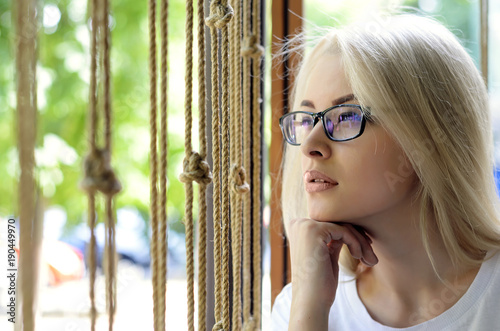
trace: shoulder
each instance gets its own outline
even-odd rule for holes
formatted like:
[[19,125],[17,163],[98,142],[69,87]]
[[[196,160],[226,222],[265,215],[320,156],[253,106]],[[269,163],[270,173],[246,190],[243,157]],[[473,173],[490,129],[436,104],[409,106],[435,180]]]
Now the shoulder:
[[[339,283],[335,300],[330,310],[329,329],[333,329],[331,326],[340,324],[343,330],[348,330],[342,325],[345,323],[346,313],[348,305],[347,300],[348,296],[353,294],[349,292],[356,289],[354,277],[343,272],[342,267],[339,276]],[[283,331],[288,329],[292,299],[292,283],[288,283],[282,290],[276,298],[273,305],[271,315],[271,331]]]
[[490,252],[487,256],[473,282],[463,297],[449,310],[455,314],[446,313],[442,314],[450,318],[449,325],[454,327],[453,329],[462,328],[466,328],[470,330],[492,330],[497,329],[500,322],[500,314],[498,314],[498,299],[500,296],[500,252]]
[[278,331],[287,330],[289,322],[290,314],[290,310],[292,299],[292,284],[290,283],[284,287],[280,293],[276,298],[274,304],[272,308],[271,317],[271,321],[272,331]]
[[500,289],[500,251],[496,251],[494,252],[490,252],[487,256],[481,267],[479,275],[480,274],[482,275],[481,279],[483,282],[487,282],[489,286]]

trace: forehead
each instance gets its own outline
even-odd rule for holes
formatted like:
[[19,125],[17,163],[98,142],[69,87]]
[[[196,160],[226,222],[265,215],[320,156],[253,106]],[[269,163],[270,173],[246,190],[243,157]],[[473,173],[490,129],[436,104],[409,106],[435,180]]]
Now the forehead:
[[298,82],[298,87],[296,103],[298,107],[305,100],[311,101],[317,107],[323,107],[326,105],[331,105],[333,100],[346,95],[352,94],[352,90],[349,84],[342,66],[341,60],[339,55],[331,54],[324,54],[317,57],[313,63],[309,66],[308,71],[304,73],[303,80]]

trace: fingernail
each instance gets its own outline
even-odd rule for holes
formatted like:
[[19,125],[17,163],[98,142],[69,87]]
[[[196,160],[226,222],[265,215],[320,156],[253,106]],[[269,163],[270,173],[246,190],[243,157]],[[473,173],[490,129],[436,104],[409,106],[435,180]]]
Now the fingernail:
[[371,267],[375,264],[373,264],[367,261],[362,257],[360,260],[366,265],[370,267]]

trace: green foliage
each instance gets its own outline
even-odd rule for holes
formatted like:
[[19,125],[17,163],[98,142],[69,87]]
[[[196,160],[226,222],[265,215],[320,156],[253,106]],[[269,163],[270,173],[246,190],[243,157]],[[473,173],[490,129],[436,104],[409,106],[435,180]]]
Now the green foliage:
[[[81,164],[88,147],[87,121],[90,68],[88,17],[86,0],[47,0],[43,2],[45,19],[40,18],[41,27],[39,31],[38,95],[39,107],[37,141],[37,177],[44,199],[44,206],[59,205],[65,209],[70,226],[86,220],[87,201],[84,192],[79,189],[79,183],[82,178]],[[112,0],[112,44],[111,59],[112,69],[113,149],[112,164],[124,188],[116,199],[117,208],[125,206],[135,206],[145,219],[149,219],[149,63],[149,28],[146,2],[127,0]],[[0,187],[0,216],[17,215],[17,163],[15,119],[14,45],[16,40],[14,18],[12,12],[15,1],[0,0],[0,108],[0,155],[4,156],[0,165],[0,175],[4,183]],[[171,94],[169,113],[173,118],[169,121],[168,208],[171,221],[179,222],[184,212],[184,189],[177,179],[184,154],[183,139],[183,93]],[[184,2],[180,0],[170,2],[169,36],[171,45],[169,58],[170,66],[175,66],[168,83],[177,89],[184,84],[183,70]],[[57,6],[57,10],[47,10],[48,6]],[[102,144],[103,138],[100,134],[97,142]],[[173,225],[179,230],[183,226]]]
[[12,215],[13,211],[11,207],[15,206],[15,192],[17,192],[16,180],[17,170],[17,155],[14,148],[15,144],[14,135],[16,131],[16,124],[14,116],[13,100],[15,99],[14,84],[14,65],[13,56],[14,52],[10,40],[10,28],[11,22],[10,7],[10,3],[5,0],[0,0],[0,57],[3,61],[0,61],[0,155],[2,155],[0,162],[0,175],[2,179],[2,185],[0,185],[0,215]]
[[350,22],[354,19],[359,18],[359,15],[365,15],[380,12],[410,12],[433,16],[435,18],[440,21],[452,31],[461,41],[479,66],[479,58],[480,54],[479,45],[479,0],[429,0],[425,1],[411,0],[374,0],[370,1],[362,0],[358,0],[327,2],[320,0],[310,0],[304,2],[306,21],[306,27],[326,27],[340,25]]

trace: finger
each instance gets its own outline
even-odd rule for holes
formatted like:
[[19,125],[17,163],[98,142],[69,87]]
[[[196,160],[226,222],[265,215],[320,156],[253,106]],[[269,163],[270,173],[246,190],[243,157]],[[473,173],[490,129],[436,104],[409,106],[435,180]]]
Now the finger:
[[365,242],[364,238],[361,240],[355,235],[353,229],[343,225],[331,224],[330,235],[330,239],[333,241],[339,241],[345,244],[348,248],[352,256],[357,259],[361,259],[363,256],[363,250],[361,246],[361,241]]
[[378,263],[378,259],[375,254],[371,245],[371,241],[364,232],[365,231],[361,232],[351,224],[344,225],[349,229],[358,240],[361,246],[362,254],[361,261],[368,266],[372,266]]
[[339,265],[339,257],[341,252],[341,248],[343,245],[341,242],[340,245],[329,245],[330,260],[333,272],[336,273],[338,272],[339,268],[338,263]]
[[354,225],[353,224],[354,229],[355,229],[361,234],[362,234],[365,239],[371,244],[373,243],[373,241],[367,234],[364,228],[360,226]]

